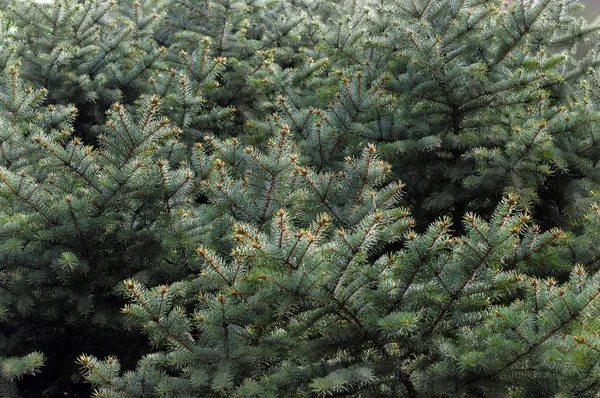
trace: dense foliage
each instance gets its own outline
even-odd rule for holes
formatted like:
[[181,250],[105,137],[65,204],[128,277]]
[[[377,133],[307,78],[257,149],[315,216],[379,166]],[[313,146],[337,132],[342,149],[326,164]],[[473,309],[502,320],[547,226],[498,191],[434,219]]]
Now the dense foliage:
[[600,389],[600,58],[593,48],[598,42],[597,28],[584,23],[576,0],[380,0],[365,4],[356,1],[270,0],[55,0],[50,3],[2,0],[0,38],[0,396],[195,397],[347,396],[352,397],[506,397],[595,396]]

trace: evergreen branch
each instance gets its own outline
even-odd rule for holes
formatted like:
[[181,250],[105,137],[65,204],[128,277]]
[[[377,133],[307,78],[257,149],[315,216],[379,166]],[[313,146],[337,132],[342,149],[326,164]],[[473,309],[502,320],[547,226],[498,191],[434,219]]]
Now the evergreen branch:
[[[66,159],[61,156],[58,152],[54,150],[50,144],[44,140],[42,136],[38,135],[32,137],[34,141],[45,149],[51,154],[55,157],[65,166],[66,166],[77,175],[83,179],[98,193],[103,191],[97,186],[95,182],[90,179],[84,172],[78,169],[78,167],[72,164],[72,155],[70,159]],[[81,158],[80,163],[84,160]],[[75,150],[73,147],[73,154]]]
[[228,286],[233,286],[233,282],[228,279],[223,273],[218,266],[214,261],[215,260],[208,255],[208,250],[199,248],[198,247],[197,252],[217,273],[225,282]]
[[20,174],[19,186],[16,188],[12,186],[8,178],[3,171],[0,171],[0,180],[21,200],[45,219],[53,225],[58,225],[56,221],[52,219],[35,203],[30,200],[31,197],[39,187],[37,184],[29,194],[25,196],[21,194],[21,185],[25,177],[24,172]]
[[162,318],[158,315],[154,314],[146,301],[142,296],[138,290],[139,288],[138,284],[135,281],[129,280],[125,282],[125,288],[141,306],[146,312],[146,313],[150,318],[172,341],[176,342],[190,352],[193,352],[193,348],[186,342],[180,339],[170,331],[170,329],[162,322]]
[[480,268],[484,265],[492,251],[490,246],[485,253],[481,256],[479,261],[476,265],[472,267],[470,274],[465,278],[461,284],[450,297],[444,308],[440,312],[429,328],[424,334],[424,336],[430,336],[450,310],[454,304],[460,297],[464,288],[465,288]]
[[534,343],[528,346],[527,349],[522,352],[512,359],[506,362],[504,362],[502,367],[492,372],[466,381],[467,384],[472,384],[487,379],[494,378],[512,367],[516,363],[525,357],[535,349],[542,345],[571,322],[573,320],[600,295],[600,284],[596,290],[596,291],[584,304],[577,313],[570,314],[570,316],[560,322],[558,326],[549,331],[546,335]]
[[[84,354],[81,354],[78,359],[78,363],[84,367],[90,372],[102,380],[104,384],[108,385],[112,385],[112,380],[105,377],[103,373],[95,366],[96,362],[94,358]],[[118,387],[115,391],[124,393],[128,396],[134,398],[137,396],[135,393],[129,390],[124,387]],[[110,357],[108,359],[109,364],[113,364],[114,358]]]

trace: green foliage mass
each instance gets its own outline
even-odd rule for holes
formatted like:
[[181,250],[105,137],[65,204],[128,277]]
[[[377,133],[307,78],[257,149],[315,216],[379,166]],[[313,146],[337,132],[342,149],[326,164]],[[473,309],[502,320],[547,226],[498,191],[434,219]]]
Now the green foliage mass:
[[0,397],[87,396],[118,398],[145,397],[595,397],[600,390],[600,58],[596,51],[598,29],[582,20],[577,0],[402,0],[358,1],[266,0],[57,0],[47,3],[4,0],[0,28]]

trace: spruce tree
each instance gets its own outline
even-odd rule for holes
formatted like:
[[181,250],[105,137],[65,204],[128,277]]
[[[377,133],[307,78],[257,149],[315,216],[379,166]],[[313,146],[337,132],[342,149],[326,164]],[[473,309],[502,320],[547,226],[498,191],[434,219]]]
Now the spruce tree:
[[0,32],[0,390],[2,396],[194,397],[199,396],[404,396],[408,397],[471,396],[595,396],[599,389],[600,310],[598,170],[598,55],[593,50],[581,57],[581,47],[597,44],[597,30],[577,16],[578,2],[570,0],[452,0],[334,1],[175,0],[95,1],[54,0],[50,3],[7,1]]

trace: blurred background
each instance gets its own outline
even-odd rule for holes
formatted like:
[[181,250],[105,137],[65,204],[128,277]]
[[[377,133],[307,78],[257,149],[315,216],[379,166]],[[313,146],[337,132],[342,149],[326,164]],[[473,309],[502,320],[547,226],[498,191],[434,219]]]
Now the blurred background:
[[595,21],[600,15],[600,0],[581,0],[581,3],[585,5],[584,14],[584,15],[589,22]]

